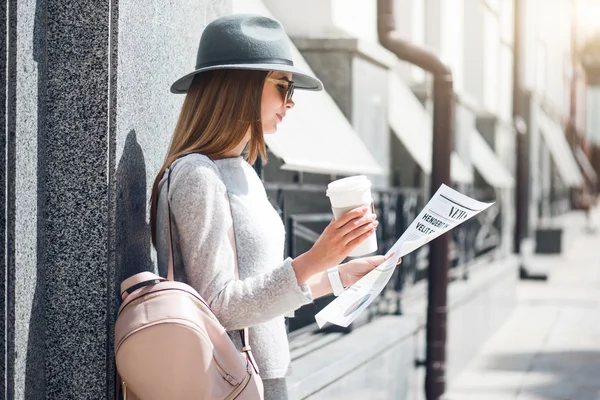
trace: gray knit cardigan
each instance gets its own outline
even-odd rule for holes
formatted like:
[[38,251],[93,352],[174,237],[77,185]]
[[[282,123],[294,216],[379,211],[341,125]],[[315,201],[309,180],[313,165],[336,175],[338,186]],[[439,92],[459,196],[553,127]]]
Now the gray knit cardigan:
[[[207,302],[223,326],[231,331],[249,326],[250,342],[263,379],[281,378],[286,376],[290,367],[289,347],[283,316],[312,301],[310,289],[305,285],[298,285],[289,257],[284,260],[285,229],[280,217],[267,198],[264,186],[252,167],[241,157],[223,159],[213,161],[201,154],[190,154],[176,161],[170,168],[171,178],[169,195],[172,217],[175,275],[175,279],[190,284]],[[168,247],[167,180],[169,169],[160,181],[156,223],[158,268],[161,276],[166,276],[168,261]],[[239,334],[232,334],[233,342],[241,349]],[[230,234],[235,234],[236,252],[231,245]],[[235,275],[235,256],[238,260],[239,280]]]

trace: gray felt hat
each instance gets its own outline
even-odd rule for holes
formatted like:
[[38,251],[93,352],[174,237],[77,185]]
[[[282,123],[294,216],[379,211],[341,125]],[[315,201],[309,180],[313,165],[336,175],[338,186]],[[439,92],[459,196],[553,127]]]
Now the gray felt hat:
[[318,79],[307,74],[293,65],[291,49],[286,33],[278,21],[261,15],[245,14],[235,14],[216,19],[206,26],[201,37],[198,49],[195,70],[176,81],[171,87],[171,93],[186,93],[195,75],[203,71],[219,69],[243,69],[290,72],[296,89],[312,90],[317,91],[323,89],[323,85]]

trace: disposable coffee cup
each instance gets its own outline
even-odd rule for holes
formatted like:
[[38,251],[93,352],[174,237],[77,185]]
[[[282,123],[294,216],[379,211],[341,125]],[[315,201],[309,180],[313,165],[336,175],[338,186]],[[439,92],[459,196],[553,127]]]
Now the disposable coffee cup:
[[[330,200],[332,209],[335,219],[337,219],[348,211],[358,207],[365,206],[369,208],[369,212],[373,214],[373,202],[371,192],[371,183],[367,177],[363,175],[358,175],[333,181],[328,186],[326,193]],[[375,232],[372,234],[352,251],[348,256],[357,257],[372,253],[377,250],[377,240]]]

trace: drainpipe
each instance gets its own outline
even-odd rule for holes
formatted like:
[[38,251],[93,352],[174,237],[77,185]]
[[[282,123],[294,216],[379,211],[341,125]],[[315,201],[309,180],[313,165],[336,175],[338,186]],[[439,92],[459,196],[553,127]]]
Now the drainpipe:
[[[528,236],[528,230],[529,210],[528,206],[529,192],[529,174],[527,132],[527,126],[523,114],[525,110],[525,106],[523,103],[523,94],[521,90],[521,67],[522,63],[521,58],[523,52],[522,48],[524,43],[521,31],[523,24],[522,0],[514,0],[514,6],[513,78],[513,118],[516,135],[517,157],[516,164],[517,185],[515,193],[516,219],[515,224],[514,247],[514,253],[521,254],[521,244],[523,239]],[[521,265],[521,271],[522,277],[526,272],[525,267]]]
[[[400,59],[415,65],[433,74],[433,135],[431,185],[432,196],[442,183],[450,185],[450,159],[453,146],[454,126],[454,98],[452,73],[434,53],[403,40],[396,30],[394,14],[394,0],[377,0],[377,16],[378,35],[380,43]],[[448,260],[449,238],[447,233],[431,242],[429,256],[428,287],[426,370],[425,392],[427,400],[440,399],[445,391],[446,342],[447,328],[447,293],[449,258]]]
[[569,116],[566,131],[567,139],[573,150],[577,144],[579,144],[577,128],[577,86],[579,75],[579,68],[577,32],[577,2],[573,2],[574,9],[572,13],[571,20],[570,42],[571,50],[571,65],[572,73],[570,83],[570,99]]
[[[569,88],[570,91],[569,96],[569,115],[565,131],[566,137],[572,152],[576,147],[579,140],[577,129],[577,123],[576,119],[577,109],[577,86],[578,72],[576,30],[577,1],[573,3],[574,9],[571,18],[570,44],[571,48],[571,63],[572,73]],[[587,183],[587,176],[584,175],[583,185],[581,189],[572,188],[569,190],[570,198],[570,204],[571,209],[584,209],[585,205],[585,198]]]

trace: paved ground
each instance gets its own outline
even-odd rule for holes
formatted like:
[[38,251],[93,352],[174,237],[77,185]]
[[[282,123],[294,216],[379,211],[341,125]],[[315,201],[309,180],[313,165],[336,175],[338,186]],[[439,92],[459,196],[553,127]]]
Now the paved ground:
[[587,224],[582,214],[571,215],[565,222],[568,227],[563,236],[563,252],[561,256],[536,257],[533,261],[535,269],[548,271],[548,281],[520,281],[518,288],[518,304],[511,316],[499,331],[484,346],[478,356],[451,385],[446,397],[451,400],[600,400],[600,212],[596,210]]

